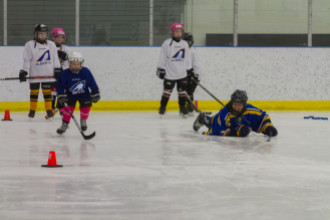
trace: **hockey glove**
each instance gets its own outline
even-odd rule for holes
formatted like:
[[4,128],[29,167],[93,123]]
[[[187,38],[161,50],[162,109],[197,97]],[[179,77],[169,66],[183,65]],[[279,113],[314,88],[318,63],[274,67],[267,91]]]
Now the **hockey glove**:
[[60,60],[64,61],[68,59],[68,54],[66,52],[59,50],[58,51],[58,56]]
[[28,74],[26,71],[22,70],[20,70],[19,74],[19,78],[20,82],[25,82],[27,79],[26,78]]
[[98,92],[94,92],[96,93],[91,94],[91,100],[93,103],[97,103],[100,99],[100,93]]
[[62,106],[65,106],[65,103],[69,102],[68,101],[68,99],[67,94],[58,94],[57,98],[57,102]]
[[190,80],[194,79],[198,81],[199,81],[199,75],[194,72],[194,69],[191,69],[187,70],[187,75],[188,79],[192,79]]
[[188,70],[187,69],[187,74],[188,78],[190,78],[194,77],[194,72],[193,68]]
[[60,77],[61,73],[61,68],[55,68],[54,71],[54,78],[57,79]]
[[157,68],[156,74],[160,79],[164,79],[165,77],[166,72],[165,69]]
[[270,137],[274,137],[277,136],[278,133],[276,128],[272,126],[268,126],[265,130],[264,134]]

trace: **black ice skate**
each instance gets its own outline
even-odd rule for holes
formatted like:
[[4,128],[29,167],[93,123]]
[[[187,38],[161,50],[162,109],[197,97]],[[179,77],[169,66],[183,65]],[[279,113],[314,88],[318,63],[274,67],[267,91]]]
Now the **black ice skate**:
[[203,112],[201,112],[196,119],[193,125],[193,129],[196,131],[197,131],[204,125],[204,121],[205,113]]
[[187,118],[188,114],[188,110],[184,105],[180,105],[180,116],[184,118]]
[[30,111],[28,115],[28,117],[32,119],[32,117],[33,119],[35,115],[35,111],[31,110]]
[[59,134],[63,134],[66,130],[68,127],[68,123],[64,121],[62,121],[62,123],[61,127],[57,129],[57,133]]
[[188,114],[189,116],[193,116],[194,114],[194,108],[192,104],[188,103],[187,104]]
[[82,120],[81,118],[81,129],[82,131],[86,131],[87,129],[87,121],[86,120]]
[[161,106],[159,109],[159,115],[161,115],[161,116],[165,114],[166,108],[167,107]]
[[47,115],[45,118],[51,120],[53,119],[54,113],[53,115],[53,110],[48,110],[46,111]]

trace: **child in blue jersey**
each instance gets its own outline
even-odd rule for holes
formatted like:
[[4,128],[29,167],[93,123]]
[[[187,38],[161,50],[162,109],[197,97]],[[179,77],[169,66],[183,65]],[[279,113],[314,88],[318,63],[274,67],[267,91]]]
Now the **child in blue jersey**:
[[230,136],[245,137],[249,134],[251,130],[257,133],[262,133],[268,136],[274,137],[278,134],[277,130],[272,123],[270,118],[266,112],[259,109],[250,104],[247,104],[248,97],[244,90],[236,90],[231,96],[230,102],[218,113],[212,117],[207,116],[204,112],[199,115],[194,123],[193,128],[196,131],[205,124],[209,129],[207,132],[204,132],[205,135]]
[[80,106],[81,130],[83,131],[87,130],[87,124],[86,120],[88,119],[91,105],[92,107],[92,102],[96,103],[100,100],[100,96],[99,89],[92,74],[88,68],[82,66],[84,60],[81,54],[77,52],[73,52],[73,53],[69,55],[69,68],[63,71],[57,81],[58,102],[64,106],[66,102],[67,106],[64,109],[61,128],[57,129],[57,133],[61,134],[65,132],[71,119],[70,110],[72,114],[75,108],[76,102],[79,102]]

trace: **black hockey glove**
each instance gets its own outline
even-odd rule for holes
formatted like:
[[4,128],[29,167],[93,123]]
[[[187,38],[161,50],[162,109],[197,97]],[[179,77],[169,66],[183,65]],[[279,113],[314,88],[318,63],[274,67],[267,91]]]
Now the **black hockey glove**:
[[94,92],[96,93],[92,93],[91,96],[91,100],[93,103],[97,103],[100,99],[100,93],[98,92]]
[[25,82],[27,79],[26,78],[28,74],[26,71],[22,70],[20,70],[19,74],[19,78],[20,82]]
[[165,77],[166,72],[165,69],[157,68],[156,74],[160,79],[164,79]]
[[57,98],[57,102],[62,106],[65,106],[65,103],[69,102],[68,101],[68,99],[67,94],[58,94]]
[[64,51],[58,50],[58,56],[60,60],[64,61],[68,59],[68,54]]
[[54,78],[57,79],[60,77],[61,73],[61,68],[55,68],[54,71]]
[[188,70],[187,71],[187,75],[188,79],[194,79],[198,81],[199,81],[199,76],[197,73],[196,75],[193,68]]
[[188,78],[190,78],[194,76],[194,72],[193,68],[188,70],[187,69],[187,74]]
[[276,128],[272,126],[268,126],[265,130],[264,134],[270,137],[274,137],[277,136],[278,133]]

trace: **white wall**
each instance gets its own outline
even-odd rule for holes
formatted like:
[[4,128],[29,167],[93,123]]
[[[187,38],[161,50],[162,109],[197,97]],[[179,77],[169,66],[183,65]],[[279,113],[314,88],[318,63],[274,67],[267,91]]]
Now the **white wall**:
[[[248,92],[250,100],[330,100],[330,48],[250,48],[218,47],[197,47],[203,70],[202,84],[221,100],[227,100],[232,92],[237,88],[244,89]],[[102,100],[159,100],[162,92],[162,81],[157,78],[155,74],[160,48],[156,47],[76,47],[72,50],[80,51],[85,57],[85,66],[91,70],[95,77],[100,88]],[[22,58],[23,47],[0,47],[0,78],[11,77],[17,77],[23,63]],[[0,81],[0,101],[29,101],[28,83],[19,83],[19,81]],[[210,96],[200,89],[196,90],[196,98],[200,100],[213,100]],[[176,91],[171,99],[176,100]]]

